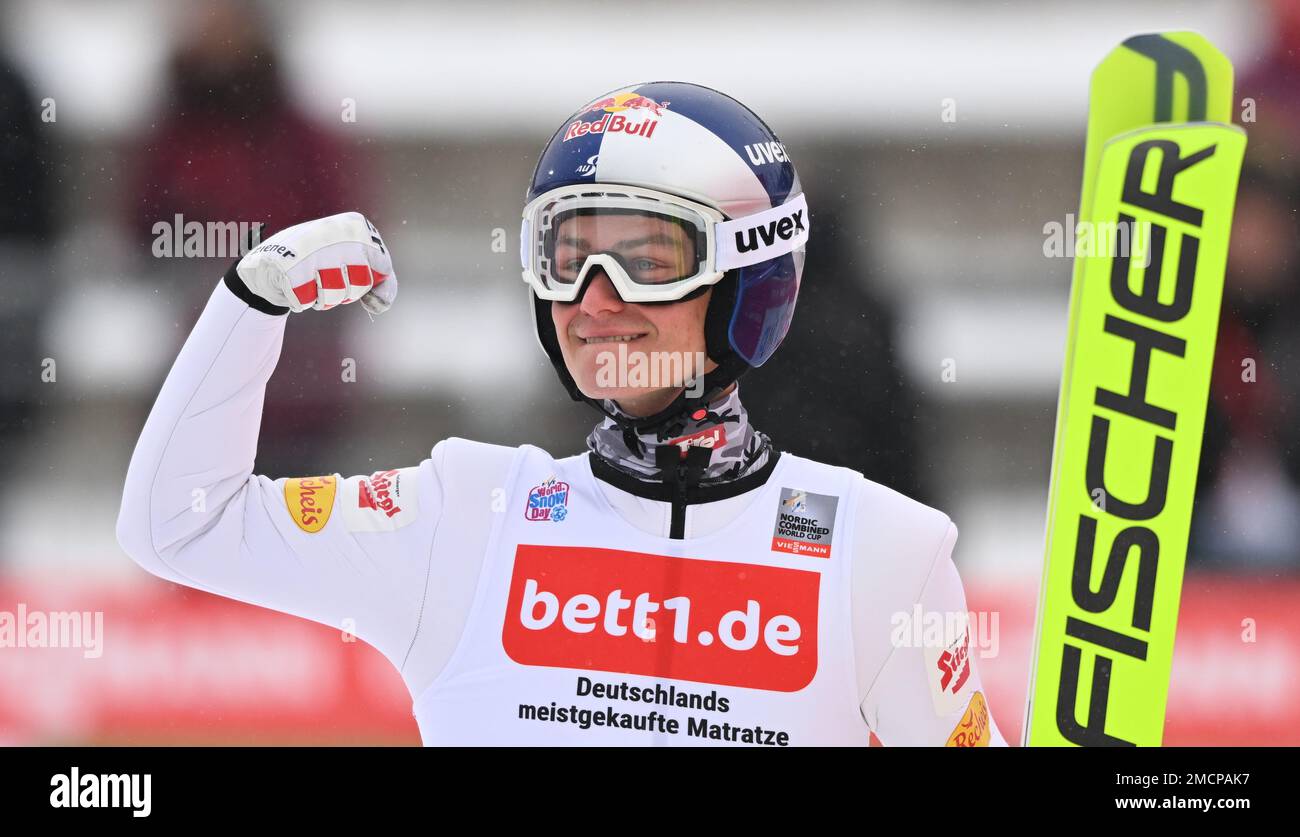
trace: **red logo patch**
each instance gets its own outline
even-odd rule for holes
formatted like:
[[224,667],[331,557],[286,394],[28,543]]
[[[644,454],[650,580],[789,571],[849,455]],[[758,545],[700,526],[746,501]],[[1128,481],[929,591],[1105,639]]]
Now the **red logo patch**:
[[969,656],[969,627],[961,639],[960,647],[955,650],[946,650],[940,655],[937,665],[942,673],[940,683],[941,691],[951,691],[954,695],[960,690],[970,675]]
[[508,656],[519,664],[624,673],[785,692],[797,691],[811,683],[817,668],[819,573],[779,567],[672,557],[602,548],[525,545],[517,547],[503,633],[503,645]]
[[690,447],[702,447],[712,449],[716,449],[725,445],[726,441],[725,431],[722,425],[717,425],[688,435],[672,439],[667,443],[679,446],[682,458],[685,458],[686,454]]
[[384,513],[388,517],[392,517],[403,510],[394,502],[393,491],[393,481],[397,474],[397,470],[387,470],[375,473],[366,481],[360,483],[358,491],[358,508],[368,509]]

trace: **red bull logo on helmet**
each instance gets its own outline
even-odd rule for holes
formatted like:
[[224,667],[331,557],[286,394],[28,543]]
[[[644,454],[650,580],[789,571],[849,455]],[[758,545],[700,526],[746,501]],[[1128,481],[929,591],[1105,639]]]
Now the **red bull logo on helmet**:
[[570,123],[563,137],[564,142],[586,135],[604,133],[609,134],[623,132],[634,136],[651,137],[665,108],[670,104],[666,101],[661,102],[633,93],[624,92],[604,97],[591,103],[579,112],[582,116],[595,112],[604,112],[600,118],[593,120],[577,119]]
[[668,107],[670,101],[657,102],[652,99],[633,93],[624,92],[599,99],[582,109],[583,114],[600,110],[610,113],[615,113],[630,109],[649,109],[655,117],[662,116],[662,110]]
[[622,114],[607,113],[596,121],[574,121],[568,126],[562,141],[567,142],[572,139],[592,134],[611,134],[621,132],[650,139],[659,120],[648,117],[638,120],[630,119]]

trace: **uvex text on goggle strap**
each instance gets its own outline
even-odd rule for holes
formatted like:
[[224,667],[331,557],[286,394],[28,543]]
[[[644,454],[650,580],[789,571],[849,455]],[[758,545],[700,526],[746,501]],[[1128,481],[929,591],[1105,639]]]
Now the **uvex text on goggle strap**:
[[542,300],[571,302],[577,299],[594,265],[602,267],[624,302],[640,303],[678,300],[705,285],[717,283],[729,271],[788,254],[807,243],[809,221],[803,193],[778,206],[730,221],[714,208],[666,193],[632,186],[582,184],[557,188],[539,196],[524,208],[521,232],[521,259],[524,279]]

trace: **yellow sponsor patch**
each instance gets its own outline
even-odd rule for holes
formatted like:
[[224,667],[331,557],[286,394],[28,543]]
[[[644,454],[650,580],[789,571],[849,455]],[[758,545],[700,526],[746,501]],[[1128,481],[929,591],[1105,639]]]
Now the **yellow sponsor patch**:
[[987,705],[981,691],[974,693],[963,717],[948,739],[945,746],[952,747],[988,747],[990,742],[989,721]]
[[286,505],[291,517],[302,530],[309,533],[318,532],[326,525],[333,507],[336,490],[336,479],[333,475],[288,479],[284,487]]

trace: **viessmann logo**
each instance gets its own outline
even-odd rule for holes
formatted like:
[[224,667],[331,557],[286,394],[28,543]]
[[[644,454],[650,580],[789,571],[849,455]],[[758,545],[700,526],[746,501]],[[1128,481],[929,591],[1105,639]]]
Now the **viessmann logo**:
[[760,565],[680,558],[602,548],[525,545],[517,547],[503,630],[503,646],[509,657],[519,664],[613,672],[787,692],[801,690],[813,680],[817,667],[819,572]]

